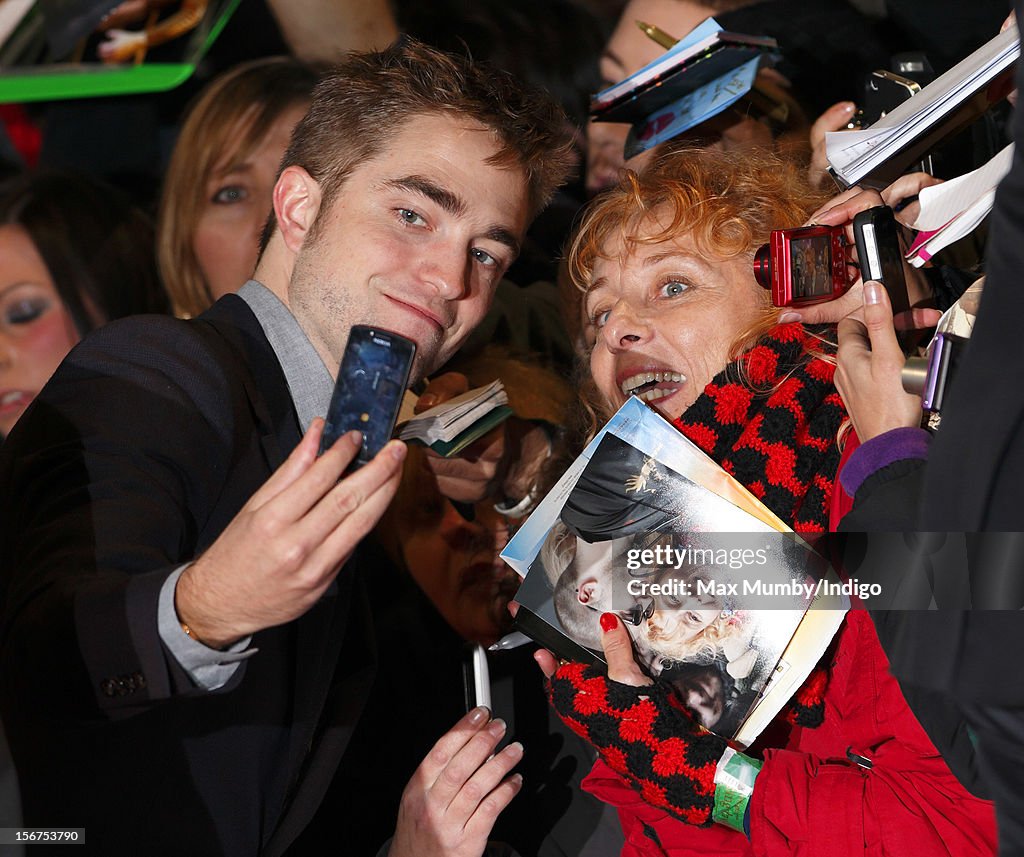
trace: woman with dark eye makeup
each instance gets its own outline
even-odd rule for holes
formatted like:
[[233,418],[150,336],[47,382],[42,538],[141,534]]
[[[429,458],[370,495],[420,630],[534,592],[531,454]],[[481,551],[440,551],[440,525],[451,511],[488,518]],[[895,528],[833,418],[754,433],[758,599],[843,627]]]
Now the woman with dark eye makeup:
[[153,229],[150,221],[112,188],[90,179],[65,173],[41,173],[13,177],[0,184],[0,438],[9,432],[71,348],[89,331],[109,320],[138,313],[169,311],[169,304],[158,278],[153,251]]
[[177,316],[196,317],[222,295],[236,291],[250,278],[256,262],[260,237],[272,205],[272,189],[293,128],[307,110],[316,75],[309,68],[290,58],[276,57],[241,64],[209,84],[191,107],[174,148],[165,178],[158,223],[158,253],[160,270]]

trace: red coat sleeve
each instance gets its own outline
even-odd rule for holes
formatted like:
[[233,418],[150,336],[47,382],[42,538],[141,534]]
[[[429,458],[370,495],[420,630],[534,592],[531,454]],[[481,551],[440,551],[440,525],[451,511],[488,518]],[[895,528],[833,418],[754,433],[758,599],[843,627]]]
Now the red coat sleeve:
[[[750,805],[752,846],[755,854],[774,857],[785,855],[884,855],[888,857],[931,855],[963,857],[996,853],[995,819],[992,804],[972,796],[954,777],[911,712],[891,673],[869,617],[863,610],[850,611],[842,629],[826,695],[826,720],[819,729],[796,731],[786,748],[768,750]],[[870,769],[850,761],[848,753],[869,759]]]
[[[622,857],[696,857],[710,854],[767,857],[821,857],[825,855],[895,857],[992,855],[997,847],[993,804],[973,797],[953,776],[910,710],[889,668],[869,617],[863,610],[852,610],[841,628],[825,694],[825,722],[817,729],[794,729],[784,746],[767,750],[750,805],[751,839],[717,824],[705,829],[692,827],[645,803],[635,791],[600,760],[583,783],[585,789],[618,809],[626,840]],[[870,770],[849,760],[848,752],[870,760]]]

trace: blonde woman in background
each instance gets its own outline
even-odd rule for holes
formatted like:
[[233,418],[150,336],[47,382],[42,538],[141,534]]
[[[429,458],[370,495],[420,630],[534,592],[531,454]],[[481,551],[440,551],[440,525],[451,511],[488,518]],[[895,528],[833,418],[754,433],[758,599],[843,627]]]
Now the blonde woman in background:
[[295,125],[305,113],[317,74],[291,58],[277,57],[242,64],[213,81],[191,106],[173,151],[164,182],[158,222],[158,257],[161,274],[178,316],[198,316],[222,295],[236,291],[248,280],[255,266],[261,233],[272,205],[271,196],[279,165]]

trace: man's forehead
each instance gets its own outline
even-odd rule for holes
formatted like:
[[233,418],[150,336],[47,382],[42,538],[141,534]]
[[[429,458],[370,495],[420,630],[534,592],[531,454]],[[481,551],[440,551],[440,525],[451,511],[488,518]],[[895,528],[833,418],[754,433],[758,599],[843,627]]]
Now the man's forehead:
[[442,206],[453,213],[464,214],[472,208],[492,208],[492,215],[503,221],[499,224],[514,232],[521,232],[525,227],[528,205],[528,175],[523,165],[495,163],[502,148],[500,139],[494,130],[473,119],[453,114],[412,116],[372,157],[354,167],[352,178],[360,173],[379,189],[403,187],[407,190],[429,191],[426,195],[437,201],[440,192],[449,196],[452,203]]

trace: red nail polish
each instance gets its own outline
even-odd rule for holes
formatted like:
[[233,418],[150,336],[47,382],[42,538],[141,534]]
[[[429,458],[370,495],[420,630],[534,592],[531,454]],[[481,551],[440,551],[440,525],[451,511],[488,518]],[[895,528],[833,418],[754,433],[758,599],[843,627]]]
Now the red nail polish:
[[618,620],[615,614],[605,612],[600,617],[600,624],[602,629],[605,633],[609,632],[617,627]]

